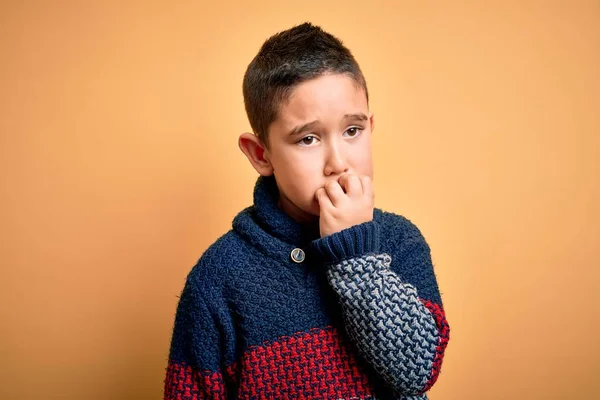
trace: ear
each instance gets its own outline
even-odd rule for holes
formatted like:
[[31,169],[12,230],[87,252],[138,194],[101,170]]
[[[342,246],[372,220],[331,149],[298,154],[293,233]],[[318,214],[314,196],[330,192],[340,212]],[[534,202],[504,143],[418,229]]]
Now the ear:
[[239,136],[238,144],[241,150],[246,156],[252,165],[259,174],[263,176],[269,176],[273,174],[273,167],[269,159],[268,151],[257,136],[251,133],[245,132]]
[[371,133],[373,133],[375,127],[375,123],[374,114],[372,111],[371,114],[369,118],[370,128]]

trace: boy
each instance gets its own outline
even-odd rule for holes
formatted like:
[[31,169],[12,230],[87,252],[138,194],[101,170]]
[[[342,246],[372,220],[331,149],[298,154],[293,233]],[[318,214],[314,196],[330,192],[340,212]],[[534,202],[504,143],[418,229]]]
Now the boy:
[[439,374],[449,332],[428,246],[417,227],[403,217],[374,207],[371,137],[374,125],[373,114],[369,112],[366,82],[351,52],[336,38],[308,22],[270,37],[250,64],[243,80],[244,103],[254,134],[243,133],[238,145],[260,175],[254,189],[254,204],[236,215],[231,229],[206,250],[188,276],[177,308],[165,385],[165,399],[427,399],[426,391],[433,385]]

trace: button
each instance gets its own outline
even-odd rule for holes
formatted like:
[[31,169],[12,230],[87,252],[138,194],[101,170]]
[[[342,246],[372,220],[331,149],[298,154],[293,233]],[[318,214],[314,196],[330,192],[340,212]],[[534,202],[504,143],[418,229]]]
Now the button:
[[305,258],[305,253],[302,249],[298,248],[294,248],[291,253],[291,257],[294,262],[299,263],[303,262]]

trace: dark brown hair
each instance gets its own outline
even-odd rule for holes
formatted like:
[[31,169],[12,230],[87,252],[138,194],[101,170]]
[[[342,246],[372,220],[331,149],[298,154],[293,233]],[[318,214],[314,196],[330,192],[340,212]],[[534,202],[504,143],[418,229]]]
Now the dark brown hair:
[[366,82],[358,64],[349,50],[343,44],[341,40],[326,32],[319,27],[307,22],[284,31],[277,33],[266,40],[246,70],[243,81],[243,95],[246,112],[252,129],[268,149],[268,128],[276,119],[280,105],[287,101],[296,85],[327,73],[348,74],[364,91],[368,102],[368,92]]

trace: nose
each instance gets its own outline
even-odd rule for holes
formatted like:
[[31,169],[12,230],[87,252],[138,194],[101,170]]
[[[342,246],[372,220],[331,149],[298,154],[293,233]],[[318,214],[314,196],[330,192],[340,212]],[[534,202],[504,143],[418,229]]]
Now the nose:
[[347,173],[348,171],[348,165],[338,145],[331,145],[328,150],[326,157],[324,171],[325,176]]

